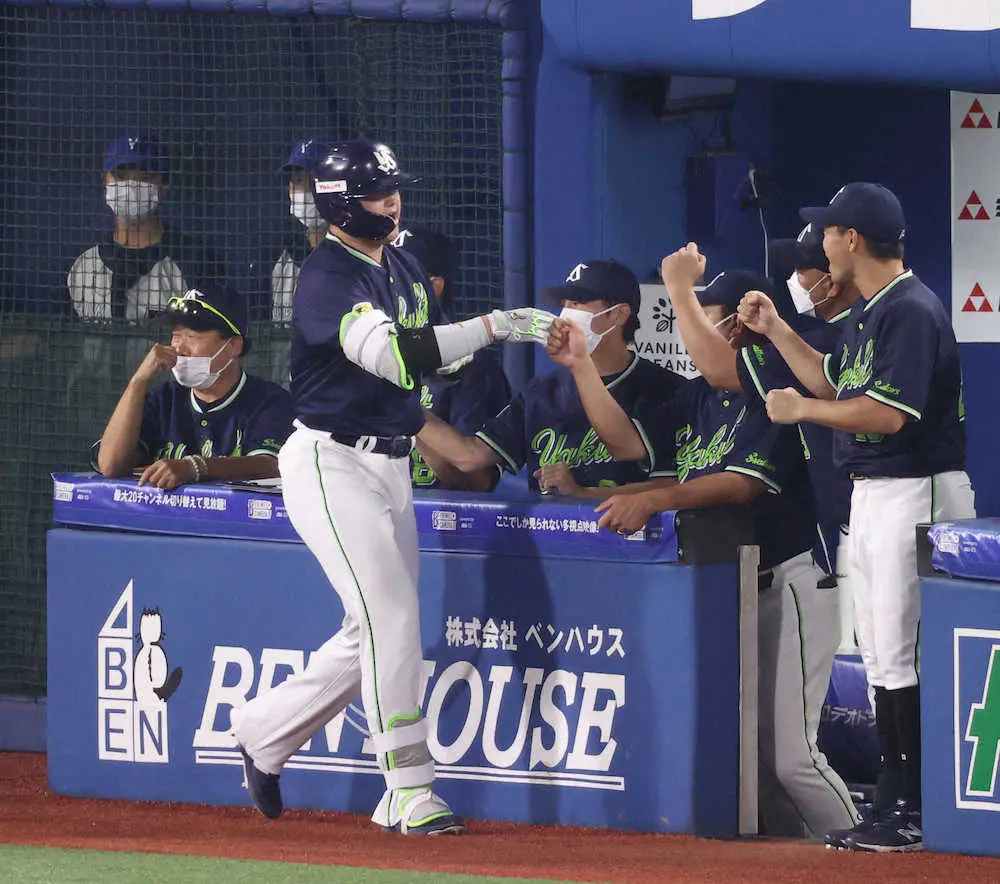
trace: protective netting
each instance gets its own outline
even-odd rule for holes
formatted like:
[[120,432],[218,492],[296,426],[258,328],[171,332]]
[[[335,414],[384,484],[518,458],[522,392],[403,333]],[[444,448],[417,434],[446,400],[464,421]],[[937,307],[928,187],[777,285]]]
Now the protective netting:
[[253,349],[245,367],[279,381],[286,379],[288,328],[271,322],[269,272],[289,238],[303,240],[302,228],[291,218],[282,166],[296,140],[314,133],[336,137],[377,136],[394,146],[403,166],[424,180],[404,194],[404,221],[440,229],[459,245],[459,265],[454,312],[458,317],[502,305],[501,30],[470,25],[395,23],[351,19],[2,6],[0,14],[0,417],[5,446],[0,461],[0,694],[44,694],[44,534],[50,518],[51,470],[87,469],[90,443],[98,437],[129,377],[153,340],[163,340],[142,312],[75,309],[67,285],[68,270],[113,226],[101,179],[105,148],[118,136],[140,131],[154,134],[169,149],[170,188],[161,210],[168,229],[201,242],[207,267],[219,262],[251,303]]

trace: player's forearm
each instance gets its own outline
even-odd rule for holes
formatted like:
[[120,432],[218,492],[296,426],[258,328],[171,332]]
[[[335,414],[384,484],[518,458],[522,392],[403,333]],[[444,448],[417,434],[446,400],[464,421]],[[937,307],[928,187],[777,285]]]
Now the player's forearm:
[[779,320],[778,325],[772,333],[770,339],[800,382],[815,396],[821,399],[833,399],[837,391],[830,384],[823,369],[824,355],[813,348],[795,333],[786,322]]
[[252,455],[237,457],[212,457],[204,459],[208,471],[200,477],[201,481],[211,480],[232,481],[247,479],[253,479],[274,478],[279,476],[278,461],[275,456],[267,454]]
[[648,452],[632,421],[606,388],[593,362],[588,358],[577,363],[572,370],[580,397],[590,423],[614,459],[620,462],[641,461],[648,457]]
[[133,378],[126,387],[115,408],[101,438],[97,461],[100,472],[107,478],[119,478],[127,476],[140,461],[138,448],[144,402],[147,387],[146,383]]
[[426,422],[417,436],[418,449],[430,468],[440,475],[438,466],[450,465],[465,474],[498,464],[498,457],[494,451],[479,439],[461,435],[448,424],[429,411],[425,411]]
[[814,423],[834,429],[856,434],[891,435],[900,431],[906,422],[906,417],[900,410],[877,401],[867,396],[861,396],[856,398],[845,400],[804,399],[802,403],[802,421]]
[[431,466],[442,487],[451,490],[459,490],[475,492],[491,492],[496,482],[497,472],[496,467],[487,467],[469,472],[463,472],[445,461],[439,460],[437,467]]
[[657,512],[672,510],[691,509],[730,504],[746,504],[751,502],[765,490],[763,483],[748,476],[730,472],[721,472],[705,476],[698,477],[687,482],[668,485],[649,491],[642,492],[647,503]]
[[713,388],[742,391],[736,367],[736,353],[730,346],[728,342],[708,318],[698,302],[693,288],[685,286],[671,286],[668,290],[684,344],[699,371]]

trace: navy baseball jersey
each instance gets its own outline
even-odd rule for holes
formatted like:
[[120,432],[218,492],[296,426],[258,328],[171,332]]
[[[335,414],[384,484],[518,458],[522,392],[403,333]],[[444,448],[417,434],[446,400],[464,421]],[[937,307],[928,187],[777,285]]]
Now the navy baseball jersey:
[[[471,362],[452,374],[442,375],[435,373],[426,376],[421,395],[421,404],[449,424],[462,435],[471,436],[487,421],[501,412],[510,401],[510,387],[502,368],[494,356],[485,350],[479,350],[472,358]],[[430,488],[438,485],[437,477],[415,448],[411,453],[413,486],[419,488]]]
[[[817,541],[813,551],[816,563],[828,574],[835,573],[837,549],[843,525],[845,530],[849,520],[852,485],[846,471],[834,465],[833,448],[833,430],[815,423],[800,423],[798,429],[814,498],[817,518]],[[792,387],[809,395],[773,344],[765,341],[739,350],[737,369],[742,388],[755,407],[763,408],[768,390]],[[800,336],[815,349],[824,354],[833,352],[841,336],[843,326],[850,311],[846,310],[829,321],[801,316],[797,329]]]
[[812,496],[796,428],[772,424],[764,410],[757,407],[745,396],[714,389],[701,377],[685,381],[661,415],[661,421],[655,428],[655,437],[670,436],[675,439],[677,478],[682,483],[698,477],[728,471],[759,479],[767,488],[751,505],[755,536],[761,552],[760,569],[771,568],[812,547],[815,523]]
[[908,419],[900,431],[890,435],[835,433],[834,448],[836,464],[852,474],[871,477],[924,477],[944,472],[965,470],[966,447],[959,349],[949,318],[937,297],[910,272],[906,271],[868,301],[860,298],[847,317],[838,348],[824,359],[824,370],[840,401],[865,396],[902,411]]
[[615,461],[590,424],[571,372],[561,367],[533,379],[500,414],[486,423],[476,435],[497,452],[505,469],[516,474],[526,463],[530,487],[539,490],[533,474],[539,467],[563,461],[569,466],[576,482],[585,487],[620,485],[644,481],[654,477],[675,475],[672,439],[664,439],[663,444],[654,445],[646,428],[650,421],[659,421],[659,413],[684,379],[680,376],[636,355],[629,367],[618,375],[604,378],[608,390],[632,420],[646,445],[647,457],[645,463]]
[[330,234],[304,260],[295,293],[292,321],[291,362],[291,387],[296,417],[309,427],[331,433],[335,438],[352,439],[362,435],[400,436],[417,434],[423,424],[419,377],[411,390],[402,389],[362,369],[347,358],[340,344],[340,326],[345,315],[357,309],[379,309],[401,327],[416,328],[443,323],[442,316],[435,297],[428,298],[430,283],[415,256],[385,245],[381,265]]
[[194,453],[207,457],[248,456],[262,454],[276,455],[292,430],[292,404],[290,395],[277,384],[243,373],[240,380],[229,395],[213,403],[203,403],[195,397],[192,390],[169,380],[147,392],[144,403],[139,442],[148,457],[147,463],[161,458],[178,459]]

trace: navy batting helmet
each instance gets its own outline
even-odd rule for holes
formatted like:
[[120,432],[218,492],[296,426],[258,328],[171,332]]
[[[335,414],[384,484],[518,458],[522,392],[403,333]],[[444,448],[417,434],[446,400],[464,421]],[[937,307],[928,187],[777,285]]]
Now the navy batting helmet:
[[401,170],[394,154],[390,147],[382,143],[365,139],[356,139],[333,144],[311,170],[311,187],[318,211],[326,221],[350,235],[363,239],[381,241],[391,235],[396,225],[392,218],[370,212],[361,205],[361,200],[388,195],[417,180]]

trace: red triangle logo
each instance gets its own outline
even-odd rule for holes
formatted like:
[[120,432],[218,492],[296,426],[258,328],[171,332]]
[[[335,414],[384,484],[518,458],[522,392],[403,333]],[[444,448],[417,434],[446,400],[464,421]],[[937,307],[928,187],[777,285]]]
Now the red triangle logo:
[[970,108],[969,113],[977,113],[981,114],[985,112],[978,98],[973,100],[973,102]]
[[962,308],[961,312],[965,313],[972,312],[978,312],[970,296],[967,300]]
[[960,128],[965,129],[973,129],[977,128],[976,124],[972,119],[971,115],[967,114],[964,118]]
[[978,125],[977,129],[992,129],[993,127],[990,121],[989,117],[984,114]]
[[983,313],[989,313],[994,311],[988,299],[984,298],[983,302],[979,308],[978,312]]
[[973,290],[970,294],[970,298],[984,298],[986,297],[985,293],[981,287],[981,285],[977,282],[974,286]]
[[972,191],[965,205],[961,211],[959,216],[959,220],[964,220],[987,221],[991,220],[989,215],[976,191]]

